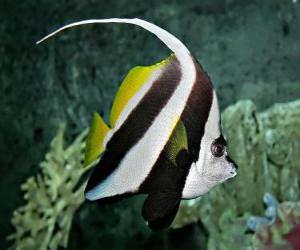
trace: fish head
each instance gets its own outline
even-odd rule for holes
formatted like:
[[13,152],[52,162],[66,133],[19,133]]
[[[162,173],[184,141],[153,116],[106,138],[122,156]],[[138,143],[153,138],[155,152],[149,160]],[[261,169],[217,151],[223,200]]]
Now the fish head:
[[236,176],[238,167],[235,163],[229,156],[227,150],[226,141],[222,135],[216,138],[210,138],[206,135],[204,140],[202,140],[201,145],[200,155],[198,161],[192,163],[189,173],[187,177],[182,197],[184,199],[192,199],[203,195],[210,191],[213,187],[226,181],[227,180]]
[[186,180],[182,195],[182,199],[192,199],[203,195],[210,191],[214,187],[219,184],[237,175],[237,165],[231,159],[228,155],[227,151],[226,142],[222,136],[215,138],[208,138],[207,133],[203,141],[202,139],[201,146],[200,155],[198,161],[192,163],[189,173]]
[[237,166],[233,160],[229,156],[227,150],[227,143],[222,133],[221,122],[221,117],[216,93],[214,90],[212,101],[212,103],[207,121],[205,125],[205,129],[203,137],[201,141],[201,145],[198,162],[196,163],[197,169],[201,176],[208,185],[208,187],[212,187],[227,180],[227,179],[232,178],[237,175]]
[[198,157],[196,161],[192,163],[189,173],[187,177],[182,197],[185,199],[190,199],[198,197],[205,194],[217,185],[237,175],[238,166],[229,156],[227,149],[227,143],[222,133],[220,118],[220,114],[216,95],[214,91],[211,108],[205,125],[204,132],[200,145],[200,149]]
[[203,158],[200,166],[198,165],[199,170],[202,177],[205,178],[210,187],[214,186],[236,176],[238,167],[236,163],[231,159],[227,151],[227,143],[222,134],[217,138],[213,138],[206,140],[203,154],[202,156]]

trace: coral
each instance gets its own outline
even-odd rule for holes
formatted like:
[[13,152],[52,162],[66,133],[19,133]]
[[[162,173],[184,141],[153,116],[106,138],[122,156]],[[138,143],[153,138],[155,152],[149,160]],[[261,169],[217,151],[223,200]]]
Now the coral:
[[56,136],[51,143],[50,150],[46,155],[45,159],[40,165],[41,172],[34,177],[30,177],[21,187],[25,194],[26,204],[14,211],[12,221],[15,228],[16,232],[7,238],[14,242],[10,249],[26,250],[29,249],[56,249],[67,246],[69,234],[74,213],[84,201],[83,190],[84,184],[79,182],[81,177],[86,170],[82,168],[82,163],[84,144],[83,140],[88,132],[86,131],[80,134],[70,146],[64,149],[64,137],[65,125],[61,125]]
[[[267,208],[265,213],[265,217],[257,216],[252,216],[248,219],[247,223],[248,227],[255,232],[253,236],[253,246],[257,249],[265,250],[272,249],[300,249],[300,241],[299,237],[300,233],[300,202],[284,202],[280,204],[277,202],[272,204],[267,204]],[[263,221],[267,221],[267,223],[260,223]],[[267,193],[264,198],[265,203],[267,203],[265,198]]]
[[[229,140],[229,152],[239,165],[239,175],[231,181],[219,186],[200,199],[182,202],[181,208],[172,225],[173,228],[180,228],[188,224],[194,223],[200,219],[209,233],[208,249],[252,249],[253,245],[267,244],[271,230],[272,239],[282,239],[275,233],[279,230],[284,240],[290,244],[298,244],[294,235],[298,233],[300,229],[294,221],[286,226],[290,214],[281,212],[283,208],[293,207],[293,216],[299,218],[299,205],[295,202],[299,199],[300,149],[300,132],[298,128],[300,121],[300,101],[283,104],[277,104],[269,110],[262,112],[257,112],[253,103],[249,101],[241,101],[223,111],[222,119],[225,135]],[[54,249],[67,246],[70,229],[74,213],[84,201],[83,192],[84,184],[80,180],[87,169],[83,169],[82,165],[85,131],[68,147],[64,149],[64,133],[65,127],[61,126],[56,137],[52,141],[49,153],[47,153],[45,161],[40,164],[41,172],[35,177],[31,177],[22,185],[27,203],[14,212],[12,222],[17,231],[8,238],[14,241],[11,249]],[[123,217],[129,218],[125,211],[130,214],[138,208],[137,204],[126,211],[121,205],[114,212]],[[251,216],[264,213],[263,202],[258,202],[262,196],[267,207],[265,217]],[[249,224],[255,234],[246,234]],[[146,232],[137,230],[140,235],[146,236]],[[131,224],[131,219],[127,223],[122,219],[124,225]],[[279,201],[272,196],[266,192],[272,193]],[[286,203],[278,204],[283,201],[290,201]],[[117,229],[111,228],[112,232]]]
[[208,249],[248,249],[271,250],[288,250],[299,249],[300,245],[299,235],[300,231],[300,202],[285,202],[279,203],[274,197],[267,193],[264,196],[264,202],[266,205],[265,216],[254,216],[247,213],[240,217],[233,213],[232,210],[228,209],[223,213],[218,224],[220,228],[219,239],[214,236],[210,238]]
[[[222,115],[222,124],[225,135],[228,140],[228,149],[232,158],[236,161],[239,166],[239,172],[237,177],[217,187],[204,196],[199,201],[192,204],[182,204],[179,212],[173,224],[173,227],[180,227],[197,220],[197,218],[202,220],[210,235],[209,244],[209,249],[216,249],[216,246],[220,247],[221,242],[224,237],[223,232],[232,230],[230,239],[236,239],[240,236],[240,231],[245,232],[247,229],[246,225],[247,219],[250,214],[262,214],[264,211],[263,203],[257,202],[267,192],[274,194],[280,202],[285,201],[298,201],[300,194],[300,131],[298,127],[300,123],[300,100],[284,104],[277,104],[267,110],[259,113],[252,102],[247,101],[241,101],[227,108]],[[233,223],[238,225],[232,228]],[[235,244],[239,244],[238,239]]]
[[255,231],[256,231],[262,226],[268,226],[272,225],[275,221],[276,219],[278,206],[279,204],[276,198],[272,195],[268,193],[266,193],[263,198],[265,206],[266,206],[265,215],[266,216],[251,216],[247,221],[247,226],[250,230]]

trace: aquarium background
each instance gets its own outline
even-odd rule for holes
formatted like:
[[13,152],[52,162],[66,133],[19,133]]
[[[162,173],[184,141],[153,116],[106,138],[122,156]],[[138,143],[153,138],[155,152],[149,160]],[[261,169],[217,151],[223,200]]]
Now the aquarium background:
[[[217,91],[222,111],[241,100],[252,100],[230,112],[242,113],[247,108],[258,113],[263,112],[277,103],[287,103],[300,99],[300,2],[289,0],[261,0],[241,1],[235,0],[147,1],[95,1],[12,1],[0,0],[0,7],[0,98],[0,174],[0,249],[7,249],[10,245],[15,249],[29,249],[20,244],[13,245],[14,240],[6,241],[7,236],[17,231],[11,222],[13,211],[26,203],[21,186],[29,177],[37,175],[41,170],[39,163],[44,160],[50,144],[61,124],[65,123],[65,145],[71,144],[75,138],[89,126],[93,111],[97,111],[107,119],[111,103],[120,83],[130,68],[139,65],[148,65],[167,57],[170,53],[160,41],[146,31],[131,25],[120,24],[92,25],[74,28],[58,35],[39,45],[34,45],[37,40],[62,25],[84,19],[118,17],[138,17],[152,22],[166,29],[183,41],[209,74]],[[206,249],[210,232],[200,216],[176,229],[171,229],[153,233],[146,227],[140,213],[143,197],[134,197],[106,207],[84,202],[75,212],[68,242],[68,249]],[[288,148],[292,142],[294,151],[299,153],[299,132],[290,132],[299,125],[296,115],[299,105],[286,106],[279,119],[286,122],[281,130],[288,129],[286,144],[279,146]],[[255,199],[250,214],[263,213],[263,193],[271,191],[260,189],[260,195],[242,197],[241,202]],[[249,155],[255,160],[269,148],[264,147],[259,151],[251,147],[239,161],[246,163]],[[272,172],[255,170],[258,177],[273,180]],[[298,161],[291,165],[290,176],[298,175],[300,166]],[[257,144],[232,138],[240,148]],[[297,202],[299,195],[296,190],[290,201]],[[227,114],[228,121],[224,126],[235,126]],[[300,182],[296,179],[293,187],[299,190]],[[284,202],[282,193],[278,192],[277,200]],[[244,213],[238,212],[235,217],[244,217]],[[234,183],[228,183],[229,188],[235,189]],[[292,115],[284,114],[291,109]],[[238,198],[229,196],[230,201]],[[29,232],[23,237],[31,237]],[[228,202],[229,209],[233,203]],[[250,188],[245,184],[244,189]]]

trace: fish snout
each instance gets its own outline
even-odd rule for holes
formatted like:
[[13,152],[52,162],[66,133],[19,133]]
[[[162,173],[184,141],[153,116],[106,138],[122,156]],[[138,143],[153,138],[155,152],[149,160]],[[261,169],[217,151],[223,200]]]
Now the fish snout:
[[228,154],[226,157],[226,160],[230,163],[231,163],[232,168],[235,173],[236,173],[238,169],[238,166],[229,156]]
[[231,177],[235,177],[237,174],[237,168],[232,164],[230,172],[231,176]]
[[230,164],[230,169],[231,167],[230,171],[231,177],[235,177],[237,175],[238,165],[233,161],[231,161]]
[[237,171],[239,167],[238,166],[235,162],[232,162],[233,168]]

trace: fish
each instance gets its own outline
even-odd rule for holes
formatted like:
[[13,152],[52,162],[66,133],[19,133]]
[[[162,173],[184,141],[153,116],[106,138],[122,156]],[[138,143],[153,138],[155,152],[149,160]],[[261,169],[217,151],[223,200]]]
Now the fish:
[[197,60],[180,40],[164,29],[150,22],[136,18],[111,18],[107,19],[94,19],[81,21],[69,24],[60,28],[41,39],[39,43],[64,30],[76,26],[91,24],[117,23],[132,24],[140,27],[154,35],[173,52],[166,59],[149,66],[138,66],[131,69],[119,87],[113,102],[108,124],[98,113],[94,113],[86,144],[84,166],[94,165],[92,172],[87,182],[85,196],[87,200],[103,203],[110,203],[133,195],[142,194],[146,196],[142,209],[142,216],[151,230],[159,230],[170,226],[178,210],[181,200],[186,199],[193,199],[204,195],[217,185],[237,175],[238,166],[230,157],[227,150],[227,142],[222,132],[220,111],[216,92],[208,75]]

